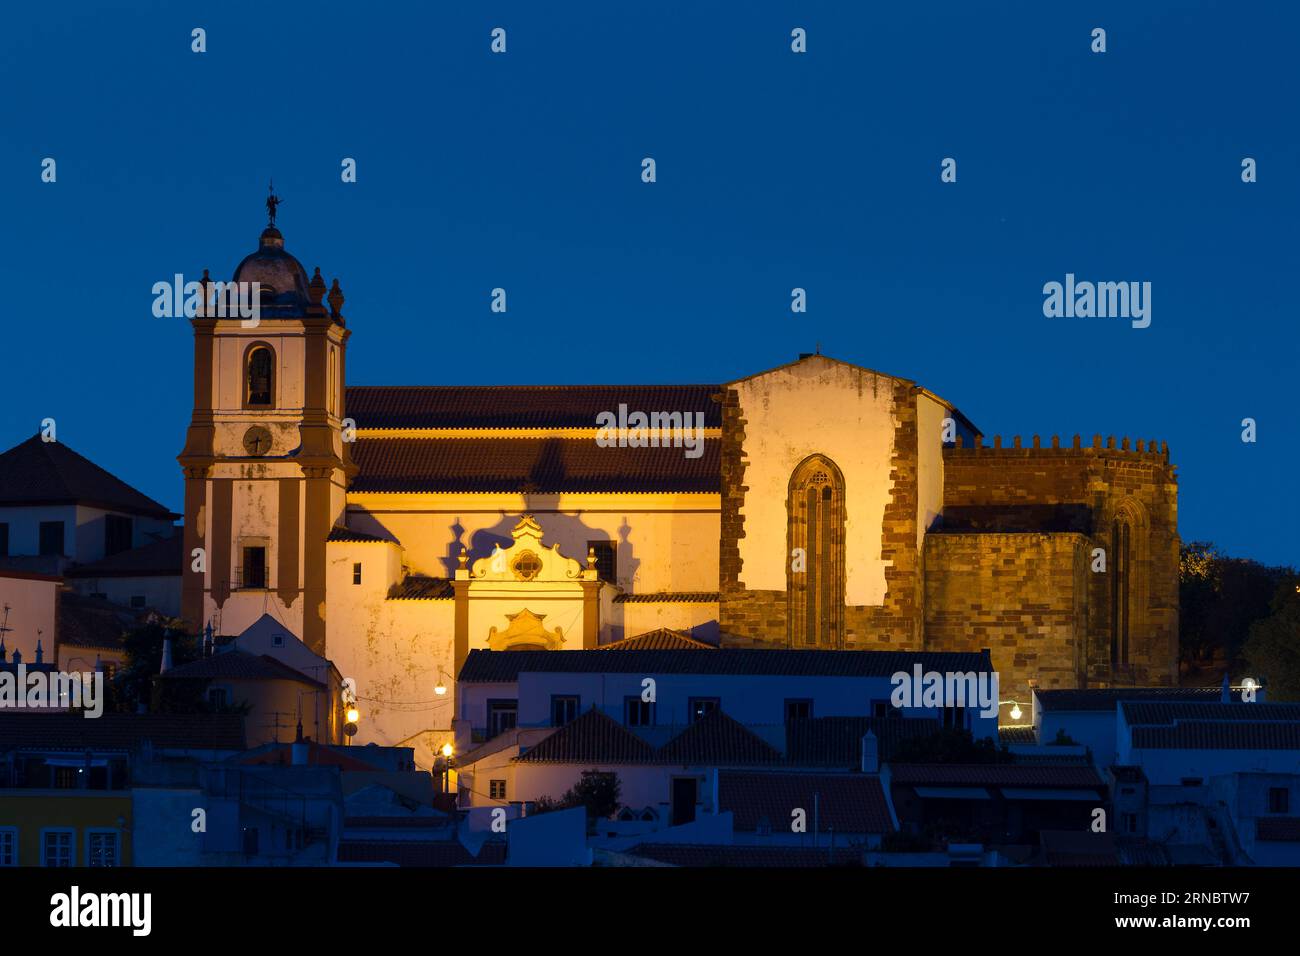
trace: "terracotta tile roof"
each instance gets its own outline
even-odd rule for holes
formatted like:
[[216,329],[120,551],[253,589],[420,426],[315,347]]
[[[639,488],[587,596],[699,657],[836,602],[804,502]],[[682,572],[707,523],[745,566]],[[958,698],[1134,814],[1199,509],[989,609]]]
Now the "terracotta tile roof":
[[345,839],[339,842],[338,862],[388,863],[404,867],[445,867],[479,865],[501,865],[505,863],[506,849],[504,844],[484,844],[477,859],[457,841],[414,841],[407,839],[397,839],[390,841]]
[[598,650],[659,650],[716,650],[715,646],[692,638],[683,632],[666,628],[660,628],[608,644],[600,646]]
[[646,764],[654,762],[654,748],[600,710],[594,708],[587,711],[514,759],[519,762],[532,763],[590,763],[613,764]]
[[318,688],[326,686],[268,655],[256,655],[238,650],[225,650],[210,656],[176,667],[161,675],[161,679],[287,680],[293,681]]
[[613,603],[717,603],[720,599],[720,592],[662,592],[658,593],[629,594],[625,592],[614,597]]
[[446,579],[426,577],[418,575],[408,575],[404,580],[390,589],[388,596],[388,600],[454,600],[454,589],[451,581]]
[[62,590],[58,595],[57,616],[58,641],[60,645],[99,649],[122,650],[122,636],[143,622],[148,615],[147,611],[129,608],[104,600]]
[[126,714],[106,712],[97,718],[89,719],[79,714],[22,713],[9,711],[0,715],[0,752],[12,750],[134,750],[146,740],[160,748],[243,751],[244,747],[243,716],[235,714]]
[[689,766],[745,766],[782,763],[784,758],[781,753],[734,719],[719,709],[692,724],[657,750],[656,759],[658,763]]
[[721,649],[712,655],[680,650],[630,650],[614,655],[600,651],[509,651],[471,650],[457,678],[462,682],[516,682],[521,672],[556,673],[733,674],[791,676],[887,677],[899,671],[910,671],[916,662],[926,670],[991,672],[992,666],[986,653],[957,652],[850,651],[767,649]]
[[1265,750],[1300,750],[1300,724],[1274,721],[1249,722],[1239,721],[1180,721],[1171,726],[1140,726],[1132,728],[1132,747],[1146,749]]
[[892,785],[957,786],[1002,786],[1016,788],[1100,788],[1106,786],[1097,772],[1091,765],[1027,764],[919,764],[891,763],[890,768]]
[[1120,702],[1126,701],[1141,702],[1216,702],[1220,694],[1220,688],[1186,688],[1163,687],[1159,688],[1115,688],[1040,690],[1036,692],[1039,707],[1045,711],[1114,711]]
[[891,759],[899,744],[908,739],[931,736],[940,730],[940,724],[932,719],[896,717],[880,718],[846,716],[790,720],[786,725],[786,757],[792,765],[849,770],[861,767],[861,738],[870,730],[877,735],[879,759],[883,761]]
[[172,520],[180,517],[74,451],[62,442],[45,442],[37,435],[0,454],[0,506],[75,503],[97,506],[108,510]]
[[1215,701],[1211,703],[1179,702],[1148,703],[1144,702],[1125,702],[1121,704],[1129,726],[1169,724],[1185,720],[1251,722],[1300,722],[1300,703],[1247,703],[1235,702],[1226,704]]
[[70,578],[93,578],[167,575],[181,576],[183,568],[183,537],[178,528],[177,533],[167,538],[151,542],[140,547],[109,556],[99,561],[70,567],[64,574]]
[[880,834],[894,830],[879,777],[873,775],[720,771],[718,783],[719,810],[732,812],[735,830],[753,832],[764,822],[774,831],[787,832],[796,809],[806,810],[808,826],[812,828],[815,802],[818,824],[823,832],[833,829],[838,834]]
[[333,526],[326,540],[330,542],[365,543],[388,543],[391,539],[338,526]]
[[1265,841],[1280,842],[1300,842],[1300,817],[1261,817],[1256,819],[1256,839]]
[[706,439],[702,456],[688,459],[681,447],[637,448],[599,447],[593,438],[425,438],[357,439],[352,446],[352,456],[360,470],[351,487],[351,492],[522,492],[543,493],[576,492],[682,492],[717,493],[721,488],[720,447],[718,439]]
[[861,865],[862,859],[860,850],[845,847],[821,848],[781,846],[661,844],[644,843],[627,850],[626,854],[680,867],[796,868]]
[[1021,726],[1007,726],[999,728],[999,737],[1000,743],[1007,745],[1024,744],[1033,745],[1037,743],[1037,739],[1034,728],[1031,724]]
[[346,411],[362,429],[539,428],[568,428],[595,427],[597,415],[607,411],[617,414],[620,403],[628,406],[629,411],[703,412],[706,427],[721,427],[721,404],[712,398],[723,389],[718,385],[553,385],[549,386],[347,386],[345,396]]

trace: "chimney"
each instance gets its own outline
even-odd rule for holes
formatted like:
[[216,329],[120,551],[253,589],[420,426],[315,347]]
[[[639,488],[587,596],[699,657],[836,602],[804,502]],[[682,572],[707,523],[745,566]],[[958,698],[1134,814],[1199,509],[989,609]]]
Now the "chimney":
[[302,725],[301,720],[299,720],[296,729],[296,736],[295,740],[291,746],[291,764],[294,766],[306,766],[309,762],[309,745],[303,740]]
[[1221,703],[1226,704],[1230,703],[1232,695],[1229,677],[1226,671],[1223,678],[1221,693]]
[[170,637],[165,637],[163,642],[162,655],[160,674],[166,673],[173,668],[172,642]]
[[875,774],[879,772],[879,750],[878,739],[872,730],[868,729],[861,739],[861,769],[863,773]]
[[213,647],[213,628],[210,620],[205,627],[203,633],[203,640],[202,655],[204,658],[211,656]]

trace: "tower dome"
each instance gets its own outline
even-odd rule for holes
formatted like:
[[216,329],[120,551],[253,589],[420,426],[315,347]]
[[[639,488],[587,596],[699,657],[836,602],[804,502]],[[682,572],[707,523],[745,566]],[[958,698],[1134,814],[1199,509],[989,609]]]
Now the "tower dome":
[[283,235],[274,225],[269,225],[261,234],[258,249],[243,259],[236,268],[233,278],[235,282],[256,282],[260,284],[261,298],[261,312],[263,316],[303,316],[310,302],[308,291],[309,280],[304,268],[296,258],[285,250]]

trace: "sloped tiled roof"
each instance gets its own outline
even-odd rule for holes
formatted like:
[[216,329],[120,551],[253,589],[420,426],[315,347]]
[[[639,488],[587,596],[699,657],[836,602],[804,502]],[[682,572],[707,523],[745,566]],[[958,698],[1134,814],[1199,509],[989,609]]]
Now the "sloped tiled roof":
[[659,763],[689,766],[703,765],[714,766],[745,766],[780,763],[784,760],[781,753],[734,719],[720,710],[716,710],[696,721],[659,748],[656,757]]
[[892,784],[899,785],[953,786],[1001,786],[1017,788],[1086,788],[1103,787],[1104,783],[1095,769],[1089,765],[1023,764],[920,764],[892,763],[890,767]]
[[123,636],[141,623],[148,612],[122,606],[103,599],[95,598],[70,591],[62,591],[58,593],[57,618],[58,644],[94,649],[121,650]]
[[333,526],[327,538],[327,542],[370,543],[388,543],[390,539],[338,526]]
[[862,865],[861,850],[845,847],[821,848],[786,846],[659,844],[642,843],[626,851],[627,855],[652,860],[677,867],[802,868]]
[[720,594],[716,592],[660,592],[635,594],[621,593],[613,598],[613,603],[717,603],[720,599]]
[[1300,703],[1243,703],[1239,702],[1227,703],[1122,702],[1122,706],[1126,720],[1130,726],[1171,724],[1184,720],[1251,722],[1300,722]]
[[447,579],[426,577],[418,575],[409,575],[389,590],[388,600],[449,600],[454,598],[454,589],[451,581]]
[[719,811],[732,811],[735,830],[755,831],[763,820],[776,832],[788,832],[795,810],[804,810],[809,827],[813,825],[815,804],[817,822],[823,832],[832,829],[838,834],[878,834],[892,831],[893,827],[879,778],[873,775],[720,771],[718,782]]
[[1289,816],[1285,817],[1261,817],[1256,819],[1256,838],[1259,840],[1277,842],[1300,842],[1300,817]]
[[133,750],[147,740],[158,748],[243,751],[244,747],[243,716],[236,714],[128,714],[107,712],[96,718],[85,718],[80,714],[18,713],[0,713],[0,751],[19,749],[32,750]]
[[1037,690],[1038,706],[1045,711],[1114,711],[1121,701],[1145,702],[1217,702],[1221,692],[1219,688],[1199,688],[1160,687],[1156,688],[1113,688]]
[[587,711],[513,760],[528,763],[567,763],[644,764],[653,762],[654,748],[600,710],[594,708]]
[[139,547],[106,557],[98,561],[71,567],[65,573],[68,578],[93,578],[149,576],[181,576],[183,568],[183,537],[178,528],[176,533],[170,537],[148,543]]
[[617,414],[620,403],[626,405],[630,411],[704,413],[705,428],[721,426],[721,405],[712,397],[722,390],[720,385],[554,385],[550,386],[348,386],[345,393],[347,411],[361,429],[566,428],[595,428],[597,416],[604,411]]
[[352,456],[360,470],[349,490],[353,492],[504,492],[508,493],[643,492],[717,493],[721,486],[719,440],[706,438],[700,458],[688,458],[681,447],[622,448],[598,446],[593,438],[532,437],[488,438],[360,438],[352,444]]
[[210,656],[174,668],[160,675],[163,679],[281,680],[289,680],[320,688],[326,686],[268,655],[256,655],[238,650],[225,650]]
[[1132,729],[1132,744],[1133,748],[1152,749],[1264,750],[1300,750],[1300,724],[1275,721],[1248,722],[1240,721],[1180,721],[1171,726],[1139,726]]
[[108,510],[171,520],[180,517],[58,441],[45,442],[38,434],[0,455],[0,506],[76,503],[95,506]]
[[852,716],[837,716],[794,720],[786,722],[786,755],[789,763],[800,766],[845,769],[859,768],[861,764],[861,738],[870,730],[877,735],[879,760],[884,761],[891,759],[899,744],[908,739],[932,736],[940,730],[940,724],[933,719],[897,717],[879,718]]
[[1021,744],[1027,744],[1032,745],[1037,743],[1035,728],[1031,725],[1015,725],[999,727],[999,742],[1006,745]]
[[658,628],[644,633],[599,647],[600,650],[654,650],[658,651],[669,650],[717,650],[715,646],[692,638],[683,632],[667,628]]
[[990,658],[984,653],[950,652],[855,651],[723,648],[709,655],[682,650],[630,650],[613,655],[599,651],[509,651],[471,650],[457,678],[462,682],[515,682],[522,672],[551,673],[736,674],[782,676],[888,677],[901,670],[910,672],[914,663],[920,663],[925,670],[991,672]]

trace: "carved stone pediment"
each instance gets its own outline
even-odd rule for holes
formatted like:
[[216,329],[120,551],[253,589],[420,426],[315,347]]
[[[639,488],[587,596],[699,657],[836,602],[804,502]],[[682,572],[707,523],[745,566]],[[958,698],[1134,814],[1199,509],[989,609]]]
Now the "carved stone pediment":
[[560,650],[564,642],[562,629],[547,630],[543,623],[544,615],[538,615],[525,608],[518,613],[506,615],[510,623],[506,629],[501,631],[494,627],[489,629],[488,646],[495,651],[514,649],[529,649]]
[[470,575],[472,580],[492,581],[535,582],[572,582],[583,580],[583,569],[579,562],[561,554],[558,543],[548,548],[542,542],[542,530],[531,515],[524,515],[512,530],[513,543],[505,549],[497,548],[492,555],[474,561]]

